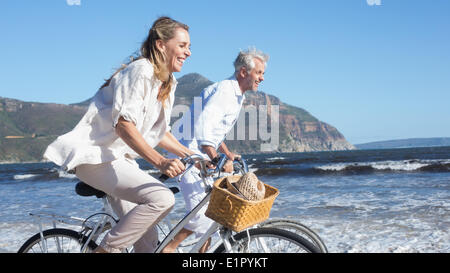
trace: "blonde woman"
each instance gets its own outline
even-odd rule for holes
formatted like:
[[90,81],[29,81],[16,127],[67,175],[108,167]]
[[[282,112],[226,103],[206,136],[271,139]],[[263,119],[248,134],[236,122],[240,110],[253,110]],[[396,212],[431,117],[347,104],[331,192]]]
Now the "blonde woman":
[[116,213],[120,217],[120,221],[103,239],[96,252],[120,252],[133,245],[136,252],[153,252],[158,242],[156,223],[169,213],[174,204],[174,197],[171,191],[159,181],[140,169],[134,158],[141,157],[170,177],[176,176],[184,171],[184,166],[179,159],[169,159],[164,157],[153,148],[158,146],[181,157],[192,154],[192,152],[179,143],[170,132],[169,123],[177,82],[172,73],[180,72],[186,59],[191,55],[189,27],[168,17],[161,17],[156,20],[141,48],[139,57],[117,71],[98,91],[84,116],[72,131],[59,137],[47,149],[43,156],[68,170],[75,170],[77,177],[91,186],[107,193]]

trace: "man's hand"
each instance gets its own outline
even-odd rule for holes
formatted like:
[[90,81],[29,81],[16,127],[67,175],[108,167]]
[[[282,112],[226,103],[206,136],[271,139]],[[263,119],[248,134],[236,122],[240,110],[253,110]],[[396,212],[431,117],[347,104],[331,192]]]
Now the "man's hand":
[[227,158],[231,160],[232,161],[241,157],[241,156],[230,151],[226,145],[225,142],[222,142],[219,147],[219,150],[227,156]]
[[231,153],[227,155],[227,158],[232,161],[237,160],[241,158],[241,155],[230,152]]
[[234,170],[233,165],[233,161],[229,160],[228,159],[224,165],[223,170],[224,168],[224,172],[229,173],[233,173]]
[[[214,169],[217,167],[210,161],[208,161],[205,163],[207,168],[210,169]],[[195,165],[196,168],[200,170],[201,170],[201,166],[200,162],[197,162]]]
[[[223,168],[225,172],[230,173],[234,171],[233,165],[233,161],[241,157],[240,155],[232,153],[227,148],[223,141],[219,149],[223,152],[224,152],[228,159]],[[203,151],[204,152],[213,160],[216,156],[217,158],[217,153],[214,147],[205,145],[207,146],[201,146]]]

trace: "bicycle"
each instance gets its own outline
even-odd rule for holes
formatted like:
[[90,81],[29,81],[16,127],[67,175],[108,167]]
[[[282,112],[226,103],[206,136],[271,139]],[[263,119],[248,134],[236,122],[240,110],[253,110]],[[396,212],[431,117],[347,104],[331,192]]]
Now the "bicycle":
[[[74,217],[42,212],[38,213],[32,213],[31,215],[38,218],[40,231],[25,242],[19,250],[18,253],[33,252],[92,252],[97,246],[97,240],[118,222],[114,215],[105,193],[95,189],[80,181],[76,187],[77,194],[84,196],[95,196],[102,199],[104,206],[101,212],[96,213],[85,219]],[[218,233],[220,238],[216,243],[209,248],[208,252],[235,252],[239,253],[248,252],[290,252],[321,252],[320,248],[311,241],[293,232],[266,224],[262,226],[257,225],[235,234],[229,229],[215,222],[208,230],[191,248],[190,252],[197,252],[209,238]],[[208,169],[205,160],[199,155],[194,155],[181,160],[188,165],[184,174],[199,162],[201,169],[201,177],[207,193],[206,197],[172,229],[159,244],[155,252],[159,253],[200,209],[208,203],[212,188],[206,181],[207,177],[220,173],[226,158],[222,155],[215,169]],[[58,222],[77,226],[81,226],[81,230],[64,229],[55,227]],[[52,220],[54,228],[43,231],[41,218]],[[175,187],[171,187],[175,195],[179,190]]]
[[[267,227],[287,230],[297,234],[307,240],[311,243],[317,248],[318,248],[320,253],[328,253],[328,250],[325,244],[318,234],[308,227],[300,222],[295,220],[282,218],[271,218],[257,225],[259,227]],[[249,172],[248,166],[245,160],[241,157],[233,162],[234,175],[239,174],[243,175]],[[191,241],[183,242],[180,244],[179,248],[185,248],[194,245],[198,240],[189,240]],[[171,228],[169,224],[169,229]]]

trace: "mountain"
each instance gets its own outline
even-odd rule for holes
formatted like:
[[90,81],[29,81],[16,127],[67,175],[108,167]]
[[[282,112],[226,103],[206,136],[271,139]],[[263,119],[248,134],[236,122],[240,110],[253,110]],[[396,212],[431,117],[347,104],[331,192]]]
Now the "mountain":
[[355,145],[357,149],[388,149],[401,148],[424,147],[450,146],[450,138],[411,138],[407,139],[391,140],[373,142],[361,144],[357,144]]
[[[261,92],[247,92],[242,115],[233,131],[227,138],[226,142],[230,149],[239,153],[257,153],[266,151],[277,152],[292,152],[342,150],[355,149],[352,145],[346,141],[343,135],[334,127],[317,119],[303,109],[281,102],[277,97]],[[90,99],[74,104],[66,105],[62,104],[27,102],[14,99],[0,97],[0,161],[6,162],[40,161],[46,146],[58,136],[71,130],[81,118],[87,109]],[[191,104],[193,97],[200,94],[201,90],[213,82],[199,74],[193,73],[179,78],[174,109],[185,109]],[[173,117],[171,123],[175,125],[181,114]],[[277,128],[279,134],[275,134]],[[278,109],[278,119],[276,115]],[[262,123],[267,120],[266,124]]]
[[75,105],[71,106],[59,104],[45,103],[25,102],[18,100],[0,97],[0,161],[5,162],[40,161],[46,146],[54,140],[60,134],[70,131],[80,119],[87,108]]

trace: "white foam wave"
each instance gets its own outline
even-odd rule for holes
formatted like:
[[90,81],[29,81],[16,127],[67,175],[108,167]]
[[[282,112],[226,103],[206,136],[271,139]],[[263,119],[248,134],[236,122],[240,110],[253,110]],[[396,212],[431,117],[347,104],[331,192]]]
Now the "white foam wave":
[[402,171],[400,170],[407,171],[413,171],[418,169],[429,165],[429,163],[412,162],[408,161],[387,161],[383,162],[377,162],[369,165],[375,169],[380,170],[397,170]]
[[13,178],[15,180],[24,180],[32,178],[38,176],[37,174],[21,174],[17,175],[14,175]]
[[287,158],[283,157],[272,157],[270,158],[266,158],[264,162],[268,163],[271,162],[279,160],[283,160]]
[[450,164],[450,159],[442,159],[440,160],[411,160],[391,161],[369,162],[357,162],[343,163],[329,164],[316,167],[318,169],[326,171],[340,171],[344,170],[349,167],[372,167],[373,169],[380,170],[408,171],[414,171],[419,169],[423,167],[429,166],[435,164]]
[[338,163],[340,164],[334,164],[319,166],[315,168],[326,171],[341,171],[345,169],[348,165],[349,166],[353,164]]
[[257,171],[259,171],[257,170],[259,169],[254,167],[255,164],[248,164],[248,168],[249,172],[253,172],[253,173]]
[[61,170],[58,170],[58,175],[60,178],[75,179],[76,177],[76,175],[75,174],[71,174]]
[[[13,178],[15,180],[22,180],[33,179],[40,176],[45,178],[46,176],[46,174],[16,174],[18,175],[14,175]],[[64,171],[62,170],[54,169],[50,171],[52,172],[50,173],[56,173],[58,174],[58,178],[75,179],[76,177],[76,175],[75,174],[71,174]]]

